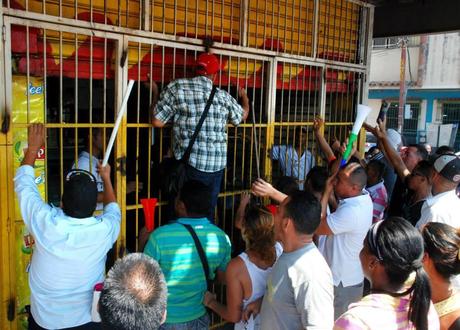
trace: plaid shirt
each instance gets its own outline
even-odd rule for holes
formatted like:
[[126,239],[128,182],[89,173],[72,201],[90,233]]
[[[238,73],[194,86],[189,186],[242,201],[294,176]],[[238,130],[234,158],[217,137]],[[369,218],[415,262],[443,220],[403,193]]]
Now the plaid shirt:
[[[154,112],[154,117],[164,123],[173,118],[173,145],[174,155],[176,159],[182,158],[203,112],[212,89],[212,81],[203,75],[189,79],[179,79],[172,82],[162,91]],[[226,126],[228,121],[236,126],[242,121],[243,110],[236,100],[225,91],[217,89],[211,107],[193,146],[189,160],[189,164],[198,170],[205,172],[216,172],[225,168],[227,160],[227,139]]]

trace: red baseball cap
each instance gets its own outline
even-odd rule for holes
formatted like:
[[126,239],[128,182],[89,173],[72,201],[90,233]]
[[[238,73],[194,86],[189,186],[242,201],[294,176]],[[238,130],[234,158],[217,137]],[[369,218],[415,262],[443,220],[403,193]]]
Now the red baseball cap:
[[198,56],[198,57],[196,61],[196,70],[197,74],[202,75],[209,75],[217,73],[221,68],[220,69],[220,64],[218,59],[214,54],[208,53],[203,53]]

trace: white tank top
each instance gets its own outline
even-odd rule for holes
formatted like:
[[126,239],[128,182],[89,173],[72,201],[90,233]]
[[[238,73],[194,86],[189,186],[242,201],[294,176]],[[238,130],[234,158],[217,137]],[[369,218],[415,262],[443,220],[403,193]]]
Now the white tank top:
[[[243,260],[248,271],[251,282],[252,288],[252,292],[251,296],[247,299],[243,299],[243,311],[247,305],[260,298],[265,294],[267,278],[271,271],[272,267],[265,269],[260,268],[250,261],[249,257],[245,251],[238,256]],[[248,322],[241,321],[235,324],[234,330],[251,330],[260,328],[259,316],[257,315],[255,319],[251,318]],[[276,257],[276,261],[282,253],[283,249],[280,243],[276,242],[275,245]]]

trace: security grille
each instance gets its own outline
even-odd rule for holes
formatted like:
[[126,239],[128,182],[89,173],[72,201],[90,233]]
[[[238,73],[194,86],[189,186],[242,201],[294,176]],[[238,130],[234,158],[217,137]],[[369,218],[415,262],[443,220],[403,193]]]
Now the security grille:
[[[460,101],[454,100],[450,100],[448,101],[442,101],[442,123],[445,124],[457,124],[457,126],[460,122]],[[457,130],[457,133],[454,145],[453,147],[454,147],[456,151],[460,150],[460,130]]]
[[[372,12],[368,5],[346,0],[282,0],[262,1],[212,0],[179,1],[175,0],[119,1],[85,0],[79,1],[5,0],[3,6],[6,42],[3,57],[7,70],[0,72],[5,82],[6,107],[11,115],[11,128],[7,136],[14,152],[21,153],[26,127],[33,122],[46,122],[47,138],[41,178],[42,196],[52,204],[59,205],[65,175],[72,165],[78,166],[79,155],[86,150],[92,156],[101,157],[91,143],[101,131],[103,142],[110,136],[125,87],[131,78],[135,83],[109,163],[111,167],[118,200],[122,210],[122,229],[115,251],[115,257],[140,248],[139,234],[144,222],[141,198],[157,197],[160,201],[155,214],[156,227],[165,223],[164,211],[166,203],[159,188],[158,166],[171,144],[171,128],[154,129],[151,124],[152,82],[156,83],[161,91],[173,79],[192,76],[196,55],[204,50],[200,40],[209,34],[216,43],[214,50],[222,64],[222,70],[214,83],[236,98],[238,87],[246,87],[253,109],[246,122],[238,127],[228,126],[228,160],[216,213],[217,224],[231,236],[237,252],[243,248],[233,222],[240,194],[249,189],[252,181],[260,175],[271,182],[281,174],[272,168],[269,151],[275,144],[296,144],[311,152],[319,160],[311,127],[315,115],[326,117],[325,135],[329,138],[345,139],[353,121],[355,105],[362,100],[363,84],[360,78],[365,71],[366,27]],[[26,266],[31,257],[20,248],[26,236],[20,214],[16,209],[11,216],[15,223],[7,239],[2,242],[2,250],[11,272],[2,272],[0,279],[7,279],[17,301],[18,313],[15,321],[20,327],[25,321],[24,306],[29,304]],[[14,157],[0,163],[0,170],[7,172],[10,179],[14,174]],[[302,139],[295,132],[296,127],[304,128]],[[12,205],[15,201],[1,199],[2,205]],[[213,317],[214,327],[223,322],[220,318]]]
[[[410,118],[406,118],[404,115],[403,130],[402,135],[404,136],[406,144],[413,144],[418,142],[417,139],[418,122],[420,114],[420,108],[421,104],[417,101],[408,101],[406,104],[410,105]],[[388,110],[387,119],[387,128],[398,129],[398,120],[399,104],[396,102],[391,102]]]

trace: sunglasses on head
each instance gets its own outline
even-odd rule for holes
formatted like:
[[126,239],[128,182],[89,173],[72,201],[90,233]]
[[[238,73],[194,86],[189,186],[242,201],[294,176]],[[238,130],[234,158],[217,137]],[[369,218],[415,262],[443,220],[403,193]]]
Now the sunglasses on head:
[[66,176],[65,181],[68,182],[73,178],[78,176],[83,175],[89,178],[91,182],[96,182],[96,179],[93,174],[85,170],[79,169],[74,169],[70,171],[69,172]]

